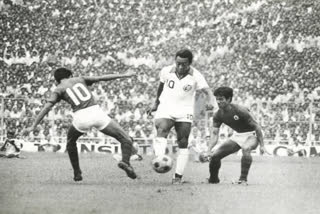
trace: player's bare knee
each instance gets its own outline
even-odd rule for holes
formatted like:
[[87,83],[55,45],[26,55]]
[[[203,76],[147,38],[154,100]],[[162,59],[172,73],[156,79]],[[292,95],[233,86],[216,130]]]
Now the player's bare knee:
[[243,148],[242,151],[243,156],[251,156],[251,150],[252,152],[251,148]]
[[168,135],[170,130],[165,129],[161,127],[158,127],[157,130],[157,136],[160,137],[165,137],[165,139]]

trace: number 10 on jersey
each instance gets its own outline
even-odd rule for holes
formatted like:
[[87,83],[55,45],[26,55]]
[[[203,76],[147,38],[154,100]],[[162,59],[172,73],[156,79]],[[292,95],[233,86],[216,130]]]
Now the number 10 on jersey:
[[88,90],[83,84],[79,83],[77,83],[72,88],[68,88],[67,87],[66,92],[70,98],[76,106],[80,105],[81,101],[86,101],[90,99],[92,95],[91,94]]

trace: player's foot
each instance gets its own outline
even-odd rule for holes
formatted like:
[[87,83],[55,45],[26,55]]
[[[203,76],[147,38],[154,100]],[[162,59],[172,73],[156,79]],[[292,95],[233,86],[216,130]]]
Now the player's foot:
[[182,180],[182,175],[180,175],[176,173],[175,173],[174,177],[172,179],[172,184],[180,185],[181,184],[186,183],[186,182]]
[[220,179],[219,178],[211,179],[209,177],[208,182],[210,184],[216,184],[220,183]]
[[174,177],[176,178],[172,178],[172,184],[175,184],[173,185],[177,184],[178,185],[183,184],[182,178],[178,178]]
[[80,171],[75,171],[74,174],[74,181],[78,182],[76,181],[82,181],[83,179],[81,174],[83,173]]
[[136,179],[137,177],[136,172],[135,174],[133,167],[128,164],[122,161],[121,160],[118,164],[118,167],[125,171],[128,177],[130,177],[132,179]]
[[241,179],[234,181],[233,180],[232,184],[244,185],[247,186],[248,184],[246,180],[239,180]]

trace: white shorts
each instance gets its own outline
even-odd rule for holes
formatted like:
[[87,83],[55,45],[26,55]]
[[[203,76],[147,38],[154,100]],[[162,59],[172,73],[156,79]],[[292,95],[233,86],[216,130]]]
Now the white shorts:
[[193,113],[191,113],[190,109],[174,109],[166,107],[159,105],[158,110],[157,110],[155,115],[155,119],[159,119],[162,118],[174,120],[176,122],[187,122],[192,123],[193,121]]
[[247,139],[252,136],[256,136],[256,132],[254,131],[247,132],[241,133],[239,133],[235,131],[233,131],[233,133],[231,137],[229,139],[235,142],[242,148],[247,146],[246,143],[247,143]]
[[107,115],[107,113],[102,110],[99,105],[96,105],[88,107],[87,108],[76,111],[74,114],[72,123],[77,130],[84,133],[88,131],[93,127],[99,130],[103,129],[110,123],[112,119]]

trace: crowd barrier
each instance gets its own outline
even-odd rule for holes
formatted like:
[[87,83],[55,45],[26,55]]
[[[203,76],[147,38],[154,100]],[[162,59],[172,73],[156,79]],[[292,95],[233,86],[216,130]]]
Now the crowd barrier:
[[[83,153],[87,153],[91,152],[109,154],[121,154],[121,148],[119,143],[113,140],[95,139],[89,142],[82,138],[77,144],[78,152]],[[22,152],[51,152],[66,153],[66,144],[65,140],[59,143],[50,143],[30,142],[18,140],[22,145]],[[266,156],[291,156],[289,151],[293,147],[285,144],[270,144],[270,143],[265,146],[269,154],[263,154]],[[305,157],[311,157],[320,156],[320,144],[316,144],[311,146],[307,145],[299,145],[299,150],[305,151]],[[152,143],[138,143],[138,150],[139,154],[146,155],[153,155]],[[167,154],[171,155],[175,154],[179,150],[177,144],[173,141],[169,141],[167,148]],[[252,151],[252,156],[260,156],[259,148]],[[236,154],[241,155],[241,150]],[[299,156],[298,152],[297,154],[292,155],[295,156]]]

